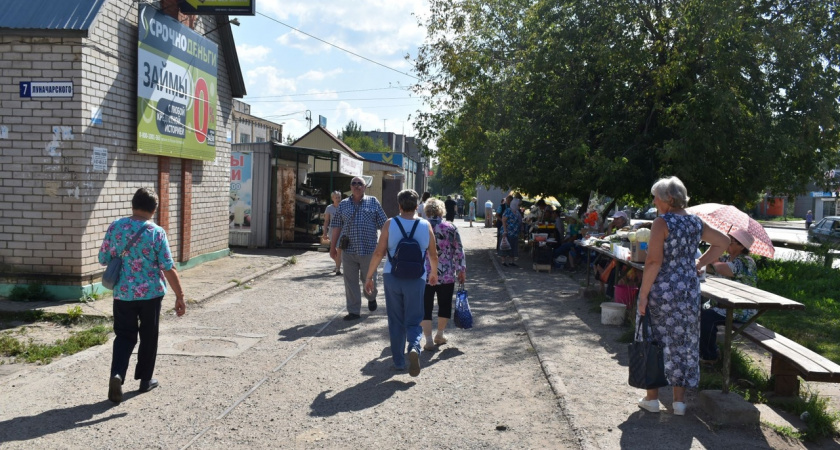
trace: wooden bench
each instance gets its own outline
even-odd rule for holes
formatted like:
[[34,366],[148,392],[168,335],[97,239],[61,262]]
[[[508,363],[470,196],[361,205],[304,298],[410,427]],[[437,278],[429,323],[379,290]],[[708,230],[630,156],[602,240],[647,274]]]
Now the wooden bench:
[[781,396],[797,396],[799,392],[799,377],[806,381],[823,382],[840,382],[840,366],[824,357],[791,340],[757,324],[752,324],[742,330],[741,334],[772,354],[771,373],[775,378],[775,385],[774,392]]

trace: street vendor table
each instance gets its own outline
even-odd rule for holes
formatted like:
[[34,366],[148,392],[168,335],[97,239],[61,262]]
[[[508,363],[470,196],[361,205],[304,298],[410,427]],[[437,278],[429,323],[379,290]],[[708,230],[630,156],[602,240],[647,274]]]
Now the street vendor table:
[[[704,282],[701,282],[701,297],[715,301],[717,306],[726,310],[725,331],[725,336],[723,352],[723,393],[729,393],[729,379],[731,363],[731,350],[733,338],[740,334],[768,310],[804,310],[805,306],[800,303],[772,293],[722,277],[707,276]],[[615,259],[619,263],[630,266],[639,270],[644,271],[644,264],[617,259],[611,251],[593,245],[582,245],[584,249],[593,251],[596,255],[596,259],[604,257]],[[733,318],[735,309],[753,309],[758,311],[747,323],[739,324],[736,329]],[[589,272],[592,268],[587,268],[587,286],[589,286]],[[618,269],[613,275],[618,276]]]

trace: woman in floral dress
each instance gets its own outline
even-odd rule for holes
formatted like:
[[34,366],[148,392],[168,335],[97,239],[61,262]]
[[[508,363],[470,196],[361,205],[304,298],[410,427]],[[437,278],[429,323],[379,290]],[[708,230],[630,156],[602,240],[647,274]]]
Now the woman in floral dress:
[[[653,222],[642,284],[639,293],[637,323],[647,314],[651,325],[652,339],[664,344],[665,375],[673,390],[673,411],[675,415],[684,415],[686,408],[684,401],[686,387],[697,388],[699,381],[700,294],[700,285],[697,276],[699,269],[718,259],[729,244],[729,238],[719,231],[706,225],[699,217],[687,214],[684,209],[689,199],[685,186],[677,177],[659,179],[651,189],[659,215]],[[639,400],[639,407],[655,413],[660,411],[658,389],[648,389],[646,396]],[[709,249],[696,261],[695,254],[701,239],[710,244]]]
[[509,195],[506,200],[508,204],[512,204],[511,208],[506,209],[502,217],[502,230],[503,236],[506,236],[510,246],[509,250],[500,250],[498,255],[502,257],[502,266],[517,266],[514,259],[518,257],[518,243],[522,220],[522,216],[520,215],[514,202],[515,198]]
[[[444,331],[452,315],[452,302],[456,278],[462,285],[465,281],[465,256],[459,232],[453,223],[442,220],[446,210],[444,203],[431,197],[425,204],[424,210],[429,222],[433,228],[437,245],[438,263],[438,284],[433,286],[427,283],[425,287],[424,304],[425,308],[424,317],[421,323],[425,338],[424,349],[429,351],[434,350],[436,345],[446,344],[447,340],[444,336]],[[432,316],[435,294],[438,301],[438,316],[437,333],[432,341]],[[430,262],[427,255],[426,264],[427,274],[431,269]]]

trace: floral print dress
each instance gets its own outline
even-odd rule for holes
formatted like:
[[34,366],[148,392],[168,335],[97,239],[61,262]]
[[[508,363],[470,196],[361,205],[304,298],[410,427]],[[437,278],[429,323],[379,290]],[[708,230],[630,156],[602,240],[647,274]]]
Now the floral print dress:
[[[700,286],[696,271],[695,253],[701,238],[703,222],[697,217],[690,215],[679,215],[668,213],[661,216],[667,224],[668,234],[664,242],[662,266],[650,290],[647,309],[652,331],[652,339],[664,344],[665,375],[672,387],[698,387],[700,374],[699,361],[700,320]],[[641,319],[637,312],[637,323]],[[635,340],[641,340],[640,334]]]
[[[429,222],[433,227],[437,247],[438,261],[438,284],[454,284],[457,279],[457,272],[465,271],[465,255],[459,232],[453,223],[430,218]],[[427,253],[426,260],[426,273],[429,273],[431,269],[430,261]]]

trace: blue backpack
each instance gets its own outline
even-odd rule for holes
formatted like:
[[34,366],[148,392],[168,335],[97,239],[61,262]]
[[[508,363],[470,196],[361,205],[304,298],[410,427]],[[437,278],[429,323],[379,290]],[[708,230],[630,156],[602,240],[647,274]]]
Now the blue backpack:
[[393,257],[388,253],[389,261],[392,267],[391,274],[398,278],[407,279],[414,279],[421,278],[425,271],[425,253],[421,248],[419,243],[413,237],[420,220],[416,220],[411,230],[411,233],[407,235],[399,219],[394,218],[401,232],[403,237],[397,244]]

